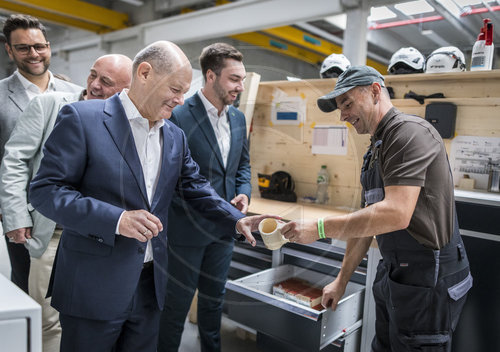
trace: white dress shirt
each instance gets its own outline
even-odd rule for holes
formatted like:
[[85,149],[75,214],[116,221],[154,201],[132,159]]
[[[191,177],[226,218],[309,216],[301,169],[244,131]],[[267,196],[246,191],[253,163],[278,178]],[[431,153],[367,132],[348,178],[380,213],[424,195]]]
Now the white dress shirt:
[[209,119],[214,131],[222,157],[224,165],[224,168],[226,168],[228,156],[229,155],[231,138],[231,133],[228,115],[227,113],[230,106],[225,105],[223,110],[219,116],[218,111],[216,107],[205,97],[201,89],[197,92],[207,112]]
[[49,82],[47,88],[44,92],[41,92],[38,86],[33,83],[26,78],[17,70],[13,74],[17,76],[25,90],[28,96],[29,100],[33,99],[36,96],[45,93],[52,92],[56,90],[55,85],[55,80],[53,74],[49,71],[48,70],[49,76]]
[[[131,128],[137,152],[141,163],[147,194],[149,205],[151,205],[156,189],[161,169],[163,140],[161,130],[161,128],[164,124],[164,120],[156,121],[152,128],[149,127],[149,121],[141,116],[136,107],[128,96],[126,88],[119,95]],[[147,262],[153,260],[153,254],[151,242],[152,241],[148,240],[144,261]],[[121,218],[120,216],[117,227],[118,230]]]

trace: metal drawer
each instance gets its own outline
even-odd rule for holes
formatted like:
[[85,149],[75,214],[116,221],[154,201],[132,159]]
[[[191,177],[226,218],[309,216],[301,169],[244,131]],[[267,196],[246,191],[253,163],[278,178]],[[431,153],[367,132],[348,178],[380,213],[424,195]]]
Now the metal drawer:
[[276,283],[291,278],[299,278],[315,284],[322,287],[334,280],[334,277],[292,265],[282,265],[235,280],[227,281],[226,286],[227,290],[226,301],[229,317],[234,320],[251,328],[305,351],[318,351],[345,334],[345,330],[356,324],[361,325],[365,289],[363,285],[351,282],[347,285],[346,292],[335,311],[325,309],[318,311],[288,300],[272,295],[272,286]]

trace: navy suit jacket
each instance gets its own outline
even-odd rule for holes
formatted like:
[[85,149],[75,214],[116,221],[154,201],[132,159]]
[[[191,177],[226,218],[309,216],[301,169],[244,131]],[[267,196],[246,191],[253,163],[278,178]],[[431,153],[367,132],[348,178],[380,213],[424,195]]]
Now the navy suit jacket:
[[217,195],[206,180],[199,174],[197,165],[191,158],[184,133],[168,120],[162,128],[163,138],[163,151],[160,177],[151,206],[149,206],[140,160],[136,150],[130,125],[118,95],[105,100],[93,100],[69,104],[61,109],[55,127],[44,148],[44,156],[39,170],[30,187],[30,201],[39,212],[64,227],[53,270],[51,292],[53,306],[62,313],[83,318],[105,320],[115,319],[127,309],[136,290],[142,268],[146,244],[130,238],[115,234],[118,219],[124,210],[146,209],[161,220],[164,229],[152,242],[154,261],[155,292],[159,309],[163,308],[167,279],[167,226],[168,209],[174,192],[182,192],[184,198],[208,218],[215,219],[228,231],[234,231],[235,223],[243,215]]
[[[201,174],[210,181],[211,185],[221,197],[229,201],[239,194],[246,194],[250,200],[251,190],[251,173],[249,160],[248,141],[246,135],[246,123],[244,114],[230,105],[228,112],[231,134],[230,150],[225,168],[222,157],[214,131],[202,101],[197,93],[185,101],[184,105],[175,107],[171,120],[183,130],[186,136],[192,157],[199,165]],[[169,214],[169,242],[176,245],[193,246],[204,246],[215,240],[232,235],[217,222],[204,218],[202,214],[188,204],[180,197],[174,197]]]

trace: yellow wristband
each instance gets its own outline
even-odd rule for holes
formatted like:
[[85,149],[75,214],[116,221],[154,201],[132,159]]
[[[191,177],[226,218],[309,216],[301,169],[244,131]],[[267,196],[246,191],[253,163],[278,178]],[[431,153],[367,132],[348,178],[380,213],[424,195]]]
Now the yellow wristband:
[[324,239],[326,238],[324,228],[324,219],[319,217],[317,225],[318,229],[318,234],[320,239]]

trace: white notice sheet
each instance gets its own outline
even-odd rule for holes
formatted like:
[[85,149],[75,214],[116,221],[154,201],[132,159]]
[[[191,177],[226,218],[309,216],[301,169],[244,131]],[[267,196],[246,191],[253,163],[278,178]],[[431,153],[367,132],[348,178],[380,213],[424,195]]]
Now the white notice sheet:
[[329,126],[324,125],[320,126],[315,126],[313,132],[312,153],[315,154],[347,155],[347,150],[348,130],[346,126]]

